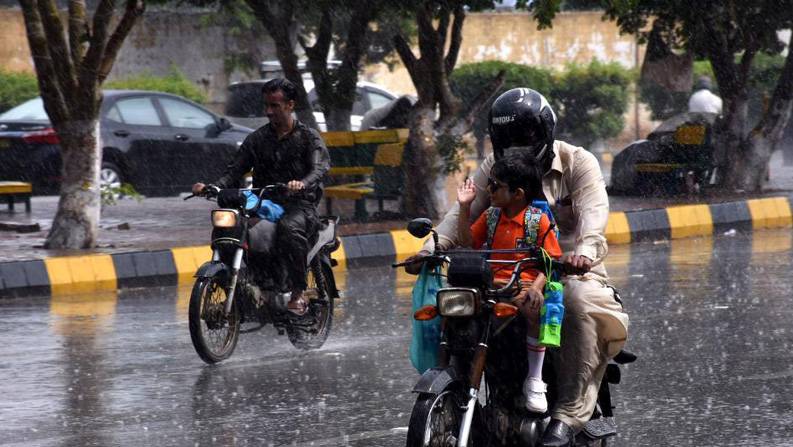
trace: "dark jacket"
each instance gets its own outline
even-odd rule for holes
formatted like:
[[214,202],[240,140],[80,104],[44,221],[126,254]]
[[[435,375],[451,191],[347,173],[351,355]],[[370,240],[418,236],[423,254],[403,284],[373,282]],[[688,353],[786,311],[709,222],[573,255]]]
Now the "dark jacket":
[[253,169],[253,187],[261,187],[274,183],[286,183],[292,180],[301,180],[306,186],[305,192],[292,200],[318,204],[323,194],[323,178],[330,168],[330,159],[328,151],[318,132],[296,120],[292,132],[279,140],[274,129],[268,124],[251,133],[245,140],[224,174],[215,184],[223,189],[236,186],[243,175]]

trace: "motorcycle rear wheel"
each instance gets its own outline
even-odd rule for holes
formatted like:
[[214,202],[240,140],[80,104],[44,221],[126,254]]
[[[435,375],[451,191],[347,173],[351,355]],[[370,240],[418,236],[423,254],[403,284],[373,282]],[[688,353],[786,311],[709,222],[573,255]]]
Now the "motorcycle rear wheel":
[[406,447],[453,447],[457,445],[457,441],[463,417],[461,408],[464,403],[460,394],[452,390],[447,389],[439,394],[422,393],[418,395],[411,414],[408,429]]
[[191,295],[188,314],[190,335],[194,347],[200,358],[210,365],[229,358],[236,347],[240,330],[240,319],[239,308],[235,303],[230,314],[225,316],[225,304],[228,298],[226,294],[225,282],[219,276],[208,278],[199,278],[194,285]]
[[303,317],[292,317],[292,323],[286,326],[287,335],[294,347],[303,350],[319,349],[327,339],[332,325],[334,298],[329,279],[333,275],[332,270],[316,257],[309,268],[307,280],[307,288],[303,295],[309,300],[309,309]]

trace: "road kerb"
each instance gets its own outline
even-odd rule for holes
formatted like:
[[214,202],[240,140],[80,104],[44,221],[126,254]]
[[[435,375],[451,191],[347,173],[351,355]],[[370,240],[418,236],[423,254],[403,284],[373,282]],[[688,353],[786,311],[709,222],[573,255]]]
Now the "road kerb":
[[[196,269],[211,258],[211,248],[206,245],[186,247],[175,247],[168,250],[147,251],[101,255],[88,255],[47,258],[43,260],[0,262],[0,298],[7,297],[48,294],[57,295],[81,294],[135,287],[181,285],[191,284]],[[608,243],[612,245],[626,244],[638,241],[709,236],[730,229],[749,231],[770,228],[793,228],[793,215],[791,211],[791,197],[782,196],[725,203],[675,206],[662,209],[615,212],[610,213],[605,232]],[[337,263],[335,269],[342,271],[348,269],[400,261],[418,252],[425,241],[414,238],[403,229],[385,233],[341,237],[341,245],[333,256]]]

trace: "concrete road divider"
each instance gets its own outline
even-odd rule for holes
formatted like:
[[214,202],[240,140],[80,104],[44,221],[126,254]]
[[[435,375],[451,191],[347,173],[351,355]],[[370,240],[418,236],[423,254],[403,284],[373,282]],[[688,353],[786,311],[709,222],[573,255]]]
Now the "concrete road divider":
[[[42,260],[0,262],[0,297],[78,294],[137,287],[187,285],[192,283],[193,275],[199,266],[211,258],[210,246],[177,247],[166,250],[46,258]],[[746,232],[761,229],[793,227],[793,216],[791,212],[791,197],[773,197],[715,204],[671,206],[667,208],[611,213],[606,230],[606,237],[611,245],[643,241],[708,236],[734,230]],[[356,268],[401,260],[418,252],[424,242],[414,238],[403,229],[390,232],[342,237],[342,245],[333,255],[339,269]]]

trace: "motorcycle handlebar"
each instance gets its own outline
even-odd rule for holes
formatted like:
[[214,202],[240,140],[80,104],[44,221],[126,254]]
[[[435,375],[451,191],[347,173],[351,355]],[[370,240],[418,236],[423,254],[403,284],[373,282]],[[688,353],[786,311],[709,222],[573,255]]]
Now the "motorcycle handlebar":
[[[555,260],[551,260],[551,269],[566,275],[582,275],[588,272],[588,270],[581,268],[576,268],[569,264]],[[449,258],[443,255],[429,255],[421,258],[391,264],[392,268],[397,268],[404,267],[418,263],[427,262],[442,262]],[[542,260],[535,258],[524,258],[523,260],[517,261],[509,261],[515,264],[521,263],[525,263],[529,261],[534,261],[534,263],[541,263]],[[509,250],[490,250],[493,252],[512,252]],[[518,270],[523,270],[519,266]]]
[[[266,192],[269,193],[281,193],[289,191],[286,183],[275,183],[273,184],[267,185],[261,188],[251,188],[250,191],[259,196]],[[222,189],[216,185],[208,184],[198,194],[192,193],[184,198],[185,201],[196,197],[203,197],[210,199],[217,196]],[[300,194],[304,191],[297,191],[292,194]]]

